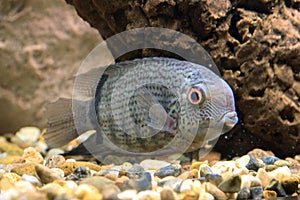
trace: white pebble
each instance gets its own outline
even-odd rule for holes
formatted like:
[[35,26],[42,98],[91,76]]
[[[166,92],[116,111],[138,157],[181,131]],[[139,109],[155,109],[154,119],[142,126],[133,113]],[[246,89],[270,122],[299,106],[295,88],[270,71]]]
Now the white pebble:
[[134,198],[136,196],[137,192],[136,190],[126,190],[122,192],[117,195],[118,197],[118,199],[123,200],[130,200]]

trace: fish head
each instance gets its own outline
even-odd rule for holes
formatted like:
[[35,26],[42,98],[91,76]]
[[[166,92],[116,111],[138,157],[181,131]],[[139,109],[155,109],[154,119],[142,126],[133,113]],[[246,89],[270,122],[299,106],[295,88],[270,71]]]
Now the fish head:
[[186,94],[189,106],[189,112],[191,112],[194,119],[196,119],[197,125],[197,135],[204,141],[209,141],[214,139],[227,132],[233,128],[238,121],[237,114],[235,108],[235,104],[233,92],[229,85],[220,77],[211,71],[207,69],[204,73],[202,70],[198,83],[192,84],[190,88],[188,89]]

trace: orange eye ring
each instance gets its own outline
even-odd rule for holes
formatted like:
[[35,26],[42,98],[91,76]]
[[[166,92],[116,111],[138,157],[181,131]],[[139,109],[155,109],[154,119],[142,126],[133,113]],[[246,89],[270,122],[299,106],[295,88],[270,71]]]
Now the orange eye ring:
[[199,104],[203,102],[205,98],[204,92],[203,89],[197,87],[193,87],[189,90],[188,95],[188,99],[190,103],[195,104]]

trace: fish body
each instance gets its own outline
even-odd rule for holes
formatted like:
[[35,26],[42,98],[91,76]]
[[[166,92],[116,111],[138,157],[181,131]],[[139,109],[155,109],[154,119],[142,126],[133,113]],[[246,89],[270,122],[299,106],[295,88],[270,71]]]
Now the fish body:
[[[45,137],[51,147],[64,144],[85,130],[93,128],[98,131],[94,141],[98,146],[114,145],[113,152],[121,148],[123,152],[142,153],[148,153],[163,149],[170,153],[175,152],[177,148],[184,152],[194,151],[202,146],[207,142],[214,139],[231,129],[237,122],[238,118],[235,109],[233,93],[231,89],[225,81],[208,68],[194,63],[168,58],[154,57],[122,62],[108,66],[98,77],[95,71],[86,73],[83,77],[79,87],[84,93],[88,90],[81,86],[86,84],[89,90],[93,90],[89,103],[82,101],[72,101],[78,106],[71,106],[67,100],[52,104],[49,108],[48,121],[49,127]],[[72,114],[65,114],[69,111],[72,107]],[[91,81],[93,86],[89,87]]]

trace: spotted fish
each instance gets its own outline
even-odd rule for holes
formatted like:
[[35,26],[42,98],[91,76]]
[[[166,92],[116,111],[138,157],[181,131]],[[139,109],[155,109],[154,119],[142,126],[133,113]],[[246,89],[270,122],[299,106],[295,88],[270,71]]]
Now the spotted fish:
[[[84,147],[92,147],[87,150],[102,154],[108,154],[115,153],[119,150],[135,155],[161,151],[169,154],[181,152],[189,152],[200,148],[205,143],[232,129],[238,120],[235,108],[233,92],[227,83],[210,69],[195,63],[168,58],[154,57],[121,62],[102,68],[97,68],[79,76],[80,81],[75,87],[84,96],[89,96],[88,100],[68,99],[60,99],[56,102],[49,105],[47,109],[48,117],[48,129],[44,137],[50,146],[55,147],[64,145],[85,131],[92,129],[98,131]],[[76,153],[83,153],[81,149]]]

